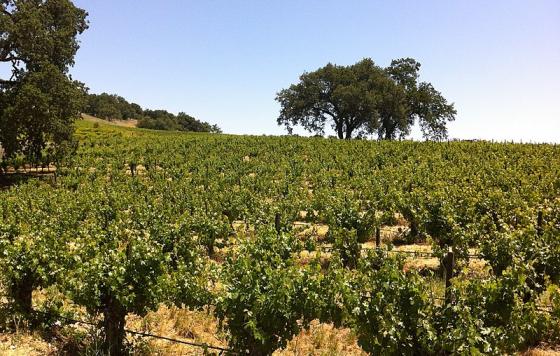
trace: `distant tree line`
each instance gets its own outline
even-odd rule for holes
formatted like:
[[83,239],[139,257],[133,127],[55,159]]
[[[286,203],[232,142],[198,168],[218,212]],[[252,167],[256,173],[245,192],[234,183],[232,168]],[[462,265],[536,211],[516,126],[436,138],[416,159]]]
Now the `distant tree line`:
[[202,122],[191,116],[183,112],[176,115],[165,110],[145,110],[139,105],[135,103],[131,103],[122,97],[114,94],[101,93],[103,94],[89,94],[84,112],[90,115],[107,120],[119,120],[138,119],[138,127],[159,130],[166,130],[221,133],[221,129],[216,125],[212,125],[206,122]]
[[103,93],[101,94],[89,94],[86,106],[84,112],[93,116],[107,120],[119,120],[138,119],[143,116],[143,109],[137,104],[128,102],[127,100],[120,96],[112,94]]
[[145,110],[143,118],[139,120],[137,127],[159,130],[173,130],[180,131],[203,132],[222,133],[221,129],[216,125],[212,125],[206,122],[203,122],[181,111],[177,116],[164,110]]

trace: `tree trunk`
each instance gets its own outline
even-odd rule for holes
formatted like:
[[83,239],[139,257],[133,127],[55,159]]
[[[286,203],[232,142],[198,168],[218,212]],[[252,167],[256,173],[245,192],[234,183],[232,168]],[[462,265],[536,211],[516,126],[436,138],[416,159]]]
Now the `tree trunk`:
[[391,139],[392,141],[393,136],[392,131],[391,131],[388,129],[385,130],[385,135],[384,140],[390,141]]
[[278,235],[280,234],[281,230],[281,215],[280,213],[276,213],[275,216],[275,229]]
[[416,241],[418,239],[419,235],[418,223],[417,223],[416,219],[413,218],[411,222],[410,220],[410,235],[413,240],[414,241]]
[[451,290],[451,280],[454,276],[455,260],[454,253],[451,249],[443,259],[443,267],[445,283],[445,303],[449,305],[453,303],[454,299]]
[[104,342],[103,347],[106,354],[112,356],[119,356],[125,354],[124,350],[125,330],[124,332],[125,322],[126,310],[118,300],[108,293],[107,295],[103,296],[101,300],[103,308],[103,312]]
[[395,133],[396,125],[390,121],[393,121],[389,118],[383,120],[382,126],[383,126],[384,135],[383,139],[386,140],[393,140],[395,137]]
[[258,341],[256,340],[250,340],[248,346],[249,354],[255,356],[264,356],[269,355],[271,354],[270,350],[268,353],[266,350],[266,346],[265,346]]
[[542,237],[544,229],[543,231],[543,228],[544,223],[543,220],[543,214],[542,210],[539,210],[537,216],[537,229],[536,227],[537,232],[537,236]]
[[345,139],[348,140],[350,140],[352,138],[352,134],[353,130],[352,129],[348,129],[347,127]]
[[30,317],[33,312],[32,302],[33,282],[33,277],[27,276],[22,279],[18,280],[12,280],[10,288],[10,294],[14,301],[15,306],[15,310],[20,313],[26,317]]
[[336,126],[337,134],[339,139],[343,139],[344,137],[344,133],[342,125],[342,123],[337,123]]

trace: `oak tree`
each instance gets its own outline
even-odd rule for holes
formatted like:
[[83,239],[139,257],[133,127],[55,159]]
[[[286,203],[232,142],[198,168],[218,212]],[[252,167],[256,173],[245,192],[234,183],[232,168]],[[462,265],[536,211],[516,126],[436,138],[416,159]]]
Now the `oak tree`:
[[69,0],[0,0],[0,64],[3,69],[0,73],[9,72],[9,77],[0,77],[0,143],[6,157],[22,154],[34,160],[40,159],[47,145],[55,152],[66,145],[71,139],[73,131],[72,124],[82,107],[85,90],[83,84],[73,80],[69,73],[69,69],[74,63],[74,57],[79,47],[77,36],[87,29],[86,12],[78,8]]
[[456,111],[453,104],[448,104],[446,99],[428,82],[418,82],[420,63],[410,58],[394,60],[388,68],[377,66],[371,59],[367,58],[349,66],[338,66],[330,63],[318,70],[300,75],[300,82],[278,92],[276,99],[281,105],[281,112],[277,121],[279,125],[285,125],[290,134],[298,124],[308,131],[323,135],[326,126],[330,125],[340,139],[376,135],[381,139],[390,140],[407,136],[415,123],[419,123],[425,138],[440,139],[447,137],[446,123],[455,119]]

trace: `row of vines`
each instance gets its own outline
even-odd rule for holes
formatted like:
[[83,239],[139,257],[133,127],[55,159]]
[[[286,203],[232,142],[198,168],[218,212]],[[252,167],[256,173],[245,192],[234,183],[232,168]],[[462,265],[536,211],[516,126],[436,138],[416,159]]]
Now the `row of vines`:
[[[553,145],[454,142],[446,143],[339,141],[316,138],[262,137],[167,133],[91,126],[80,122],[78,130],[79,146],[76,155],[57,165],[56,180],[30,180],[0,191],[0,281],[11,315],[18,315],[34,327],[52,322],[37,316],[32,292],[42,290],[60,296],[39,307],[63,315],[68,303],[82,308],[98,320],[104,331],[104,350],[112,355],[125,352],[125,316],[130,313],[142,315],[162,304],[212,311],[221,322],[233,350],[254,355],[268,354],[281,347],[314,319],[353,329],[362,348],[373,354],[508,354],[542,342],[559,342],[560,326],[560,148]],[[392,246],[362,251],[360,244],[374,239],[380,228],[396,225],[398,219],[406,222],[405,243],[427,243],[441,260],[450,249],[458,259],[447,302],[431,291],[426,275],[404,267],[404,257],[388,253]],[[489,266],[487,274],[473,276],[468,268],[473,250]],[[329,226],[325,240],[299,227],[318,225]],[[0,329],[11,329],[14,318],[0,321]],[[300,259],[301,251],[315,251],[305,263]],[[332,250],[326,263],[322,246]]]

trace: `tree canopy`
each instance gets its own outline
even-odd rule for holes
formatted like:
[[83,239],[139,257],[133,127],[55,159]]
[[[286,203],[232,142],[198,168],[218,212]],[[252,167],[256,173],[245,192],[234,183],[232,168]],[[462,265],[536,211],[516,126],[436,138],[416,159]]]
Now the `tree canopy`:
[[87,103],[84,112],[93,116],[107,120],[134,119],[142,118],[143,112],[142,108],[137,103],[130,103],[124,98],[114,94],[103,93],[101,94],[89,94],[87,98]]
[[77,36],[87,30],[86,12],[78,8],[69,0],[0,0],[0,63],[6,71],[0,73],[11,72],[10,77],[0,77],[0,143],[6,156],[21,154],[38,159],[47,145],[56,151],[65,146],[70,141],[73,131],[72,123],[77,117],[82,106],[85,93],[83,84],[73,80],[67,71],[74,63],[74,57],[79,47]]
[[277,123],[286,126],[289,133],[293,132],[293,127],[298,125],[310,132],[323,135],[328,124],[332,128],[340,139],[376,135],[380,139],[391,140],[408,136],[414,124],[418,122],[425,138],[430,139],[442,139],[447,137],[446,123],[455,119],[456,111],[453,104],[449,104],[445,98],[429,82],[419,82],[420,63],[411,58],[393,60],[388,68],[383,68],[377,65],[370,59],[366,58],[352,65],[344,66],[329,64],[312,72],[302,74],[298,83],[280,91],[275,99],[281,104],[281,111]]

